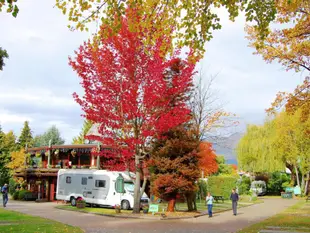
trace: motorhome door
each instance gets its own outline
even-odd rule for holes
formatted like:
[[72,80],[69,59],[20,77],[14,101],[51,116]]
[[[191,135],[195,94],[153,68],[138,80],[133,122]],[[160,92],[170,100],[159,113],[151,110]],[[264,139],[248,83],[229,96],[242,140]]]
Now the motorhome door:
[[93,179],[94,179],[93,186],[93,192],[96,199],[104,200],[103,201],[104,203],[107,198],[110,185],[110,179],[108,176],[104,175],[99,175],[101,176],[94,176]]

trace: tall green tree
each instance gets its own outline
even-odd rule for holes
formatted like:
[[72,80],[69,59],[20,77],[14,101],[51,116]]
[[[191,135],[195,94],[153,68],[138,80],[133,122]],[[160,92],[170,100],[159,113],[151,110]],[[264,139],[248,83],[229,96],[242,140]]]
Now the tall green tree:
[[32,133],[30,128],[29,123],[30,122],[26,121],[24,122],[24,126],[21,132],[21,134],[19,138],[18,139],[18,144],[19,148],[25,148],[25,147],[27,144],[29,148],[30,147],[33,145],[31,145],[33,141]]
[[49,141],[51,140],[51,145],[63,145],[65,142],[65,140],[61,137],[60,132],[55,125],[54,125],[50,127],[44,134],[35,136],[33,141],[33,145],[34,147],[47,146],[49,145]]
[[6,134],[3,133],[1,129],[0,134],[0,150],[1,148],[0,155],[0,185],[2,185],[9,182],[10,174],[10,170],[5,166],[10,162],[11,158],[11,152],[15,151],[16,149],[16,137],[12,130],[10,131]]
[[4,142],[5,134],[2,130],[2,126],[0,124],[0,154],[1,154],[3,147]]
[[9,56],[6,50],[1,47],[0,48],[0,71],[2,71],[4,66],[5,66],[4,60],[5,58],[8,59],[9,57]]
[[91,121],[86,119],[83,124],[83,126],[81,131],[79,135],[73,138],[73,142],[71,143],[76,144],[84,144],[85,138],[86,135],[92,126],[94,124]]

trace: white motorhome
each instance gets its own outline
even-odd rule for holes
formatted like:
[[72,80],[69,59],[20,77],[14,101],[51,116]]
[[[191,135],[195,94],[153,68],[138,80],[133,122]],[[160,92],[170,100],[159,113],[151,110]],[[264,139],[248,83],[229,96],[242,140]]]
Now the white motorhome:
[[267,190],[266,186],[266,182],[261,180],[257,180],[259,181],[254,181],[251,183],[251,187],[250,189],[259,196],[261,196],[265,195]]
[[[122,172],[102,170],[78,169],[60,169],[58,172],[57,184],[56,199],[61,200],[70,201],[72,206],[76,206],[76,198],[83,198],[88,203],[108,207],[112,207],[118,204],[123,209],[129,209],[133,207],[134,199],[134,184],[128,173]],[[120,174],[123,176],[125,193],[116,193],[115,187],[116,179]],[[145,193],[144,193],[141,199],[141,204],[146,204],[150,201]]]

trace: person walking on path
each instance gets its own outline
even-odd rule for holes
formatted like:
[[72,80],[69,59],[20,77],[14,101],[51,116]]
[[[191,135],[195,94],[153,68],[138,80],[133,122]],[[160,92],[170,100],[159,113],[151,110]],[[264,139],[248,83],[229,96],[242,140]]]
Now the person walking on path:
[[239,200],[239,195],[237,194],[235,189],[233,189],[231,194],[230,196],[230,200],[232,200],[232,205],[233,213],[236,217],[237,213],[237,204]]
[[209,191],[206,198],[206,202],[208,209],[209,218],[213,217],[212,216],[213,201],[214,199],[210,192]]
[[3,197],[3,207],[6,207],[6,205],[8,201],[8,188],[7,184],[4,184],[4,185],[1,190]]

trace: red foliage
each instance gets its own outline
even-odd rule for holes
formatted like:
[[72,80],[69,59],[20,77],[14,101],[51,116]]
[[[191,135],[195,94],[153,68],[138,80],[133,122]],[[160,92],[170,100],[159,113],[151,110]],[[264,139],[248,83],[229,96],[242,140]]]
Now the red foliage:
[[[188,92],[192,85],[192,79],[194,71],[194,64],[178,58],[179,52],[175,53],[169,60],[164,60],[160,53],[161,41],[170,39],[163,37],[153,45],[145,45],[141,40],[140,31],[131,32],[128,27],[127,20],[123,18],[122,27],[118,33],[107,38],[103,37],[86,42],[79,48],[74,59],[70,58],[70,64],[81,79],[81,84],[85,91],[84,97],[80,97],[76,92],[73,97],[80,105],[85,113],[85,117],[95,123],[101,123],[98,131],[102,136],[88,138],[101,141],[104,145],[109,145],[116,149],[108,153],[98,153],[108,159],[107,165],[118,169],[133,168],[133,160],[135,155],[142,155],[151,138],[189,120],[190,110],[183,99],[176,101],[174,97]],[[171,72],[175,65],[177,65],[180,72]],[[168,77],[163,75],[169,71],[174,75]],[[109,28],[101,28],[101,33]]]
[[[154,142],[151,159],[147,162],[150,168],[152,180],[152,193],[161,198],[168,201],[175,200],[178,194],[184,194],[195,191],[197,188],[196,182],[200,176],[199,165],[200,155],[196,152],[198,145],[197,140],[191,132],[183,126],[175,128],[164,134],[162,138]],[[173,211],[172,207],[169,211]]]
[[204,170],[204,174],[206,175],[210,175],[217,172],[218,170],[218,164],[216,160],[216,155],[212,147],[211,143],[207,142],[201,142],[199,146],[200,162],[200,167],[203,172]]

